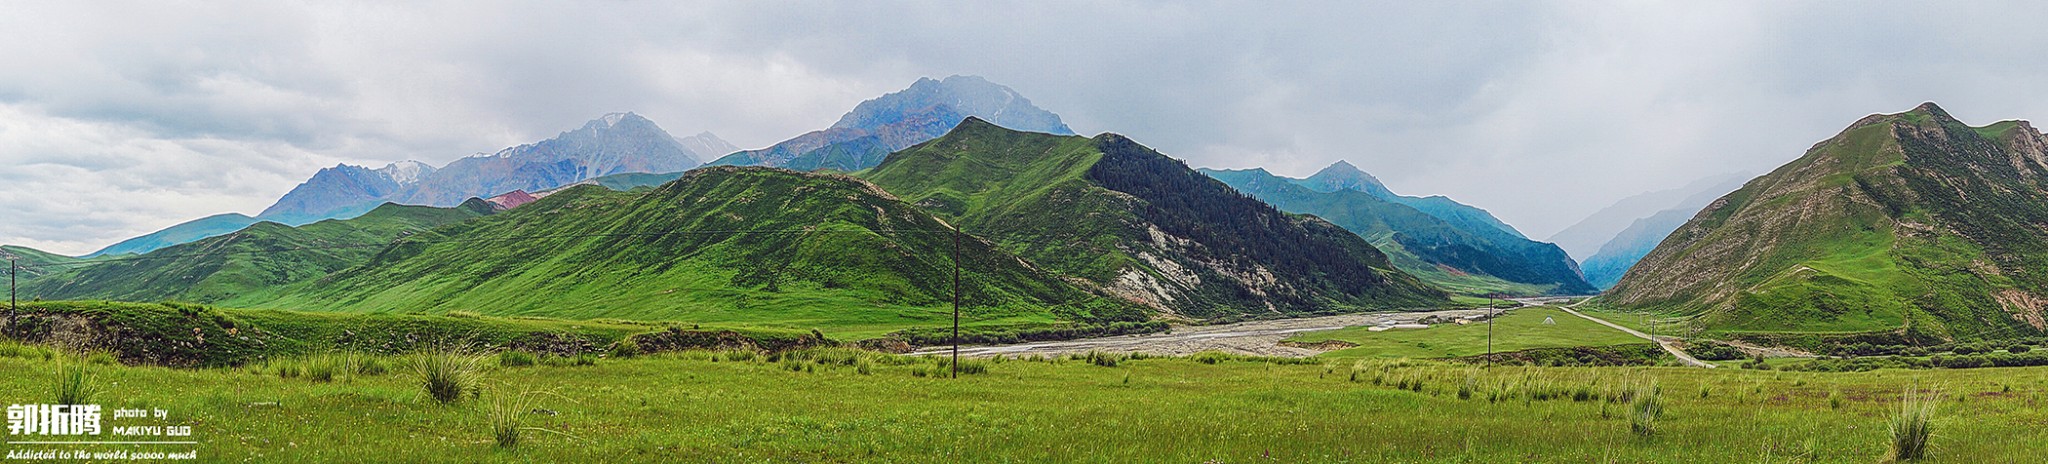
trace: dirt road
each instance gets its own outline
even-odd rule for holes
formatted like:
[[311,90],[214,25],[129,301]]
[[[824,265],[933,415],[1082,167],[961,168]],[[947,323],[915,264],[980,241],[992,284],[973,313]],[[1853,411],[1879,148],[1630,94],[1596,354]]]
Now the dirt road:
[[[984,346],[964,346],[959,350],[962,356],[978,357],[1031,355],[1055,355],[1093,351],[1112,352],[1138,352],[1163,355],[1186,355],[1206,351],[1217,351],[1266,356],[1306,357],[1323,352],[1317,349],[1281,346],[1279,342],[1296,333],[1369,325],[1411,324],[1429,316],[1456,318],[1483,315],[1486,309],[1463,309],[1422,312],[1399,312],[1360,314],[1291,319],[1256,321],[1220,325],[1176,327],[1169,333],[1144,334],[1075,340]],[[949,354],[950,347],[930,347],[911,354]]]
[[1590,300],[1590,298],[1568,306],[1558,306],[1562,310],[1582,318],[1652,341],[1678,359],[1682,363],[1690,366],[1708,368],[1715,368],[1718,366],[1696,359],[1674,345],[1674,339],[1668,338],[1660,339],[1654,338],[1648,334],[1581,313],[1573,308]]

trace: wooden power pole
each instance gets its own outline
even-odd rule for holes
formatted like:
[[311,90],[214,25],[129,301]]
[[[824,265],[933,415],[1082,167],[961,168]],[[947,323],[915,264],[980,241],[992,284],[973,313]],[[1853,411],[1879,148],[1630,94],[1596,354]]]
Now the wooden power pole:
[[953,283],[952,294],[953,318],[951,378],[957,379],[959,371],[960,325],[960,271],[960,231],[956,228],[952,230],[953,259]]

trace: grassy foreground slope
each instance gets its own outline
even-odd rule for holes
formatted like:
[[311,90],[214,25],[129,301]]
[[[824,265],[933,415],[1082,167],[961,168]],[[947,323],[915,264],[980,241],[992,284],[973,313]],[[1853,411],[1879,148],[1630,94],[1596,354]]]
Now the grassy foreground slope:
[[2048,187],[2048,138],[2025,122],[2013,121],[1971,128],[1930,103],[1904,113],[1870,116],[1809,150],[1806,155],[1720,199],[1678,229],[1625,275],[1603,300],[1629,308],[1687,315],[1711,333],[1750,337],[1847,337],[1895,343],[2004,338],[2048,334],[2048,301]]
[[1277,315],[1443,305],[1448,301],[1443,293],[1400,271],[1366,241],[1320,219],[1288,215],[1188,168],[1185,164],[1112,133],[1091,138],[1013,131],[970,117],[946,135],[896,153],[863,176],[918,206],[961,224],[970,233],[991,238],[1004,249],[1053,271],[1085,281],[1108,293],[1191,318],[1271,317]]
[[[168,409],[170,424],[190,424],[201,460],[212,462],[1135,462],[1526,463],[1647,462],[1874,462],[1885,453],[1886,420],[1896,411],[1903,384],[1943,388],[1929,463],[2025,462],[2048,453],[2048,409],[2048,368],[1899,371],[1830,374],[1672,368],[1525,368],[1403,362],[1320,365],[1284,365],[1230,360],[1164,359],[1125,360],[1110,368],[1075,360],[982,362],[987,371],[953,380],[931,377],[932,361],[899,357],[785,356],[778,361],[713,352],[688,352],[567,367],[490,367],[480,397],[445,406],[430,400],[410,374],[343,375],[330,382],[282,377],[270,369],[184,369],[91,366],[104,406]],[[0,403],[48,403],[57,362],[1,352],[0,379]],[[505,397],[543,390],[520,417],[527,429],[515,448],[494,445],[489,412]],[[1648,438],[1630,433],[1629,403],[1615,402],[1634,385],[1658,385],[1663,413]]]
[[1533,241],[1489,224],[1454,223],[1426,213],[1411,206],[1388,201],[1365,191],[1345,189],[1318,191],[1299,184],[1306,181],[1278,176],[1261,169],[1235,170],[1205,170],[1201,172],[1280,209],[1294,213],[1313,214],[1366,238],[1399,268],[1429,282],[1466,295],[1504,293],[1513,295],[1590,294],[1597,291],[1582,278],[1569,256],[1554,244]]
[[[618,192],[595,186],[574,187],[504,213],[434,229],[383,251],[363,265],[299,287],[262,306],[294,309],[441,313],[452,311],[573,318],[616,318],[823,329],[839,334],[876,335],[907,327],[933,327],[950,322],[954,237],[946,223],[856,178],[773,169],[729,167],[701,168],[651,191]],[[1092,294],[970,236],[961,237],[962,304],[970,325],[1037,324],[1144,320],[1141,308]]]
[[233,305],[270,299],[279,288],[316,279],[368,260],[382,245],[404,236],[482,215],[489,210],[474,205],[452,208],[384,204],[358,217],[345,220],[327,220],[296,227],[262,221],[236,232],[159,249],[139,256],[112,258],[107,262],[70,268],[23,283],[19,293],[26,299],[101,299],[135,301],[179,300]]

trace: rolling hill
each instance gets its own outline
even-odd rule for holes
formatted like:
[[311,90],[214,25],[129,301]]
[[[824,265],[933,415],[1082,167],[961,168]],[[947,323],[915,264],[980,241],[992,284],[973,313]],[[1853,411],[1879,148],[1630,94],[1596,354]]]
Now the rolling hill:
[[13,276],[19,279],[25,279],[63,271],[68,263],[73,263],[83,260],[79,258],[55,254],[27,247],[11,245],[0,245],[0,260],[11,260],[20,274]]
[[1301,185],[1303,180],[1274,175],[1262,169],[1241,170],[1202,170],[1204,174],[1287,212],[1316,215],[1365,238],[1389,257],[1395,266],[1426,281],[1468,295],[1506,293],[1521,296],[1550,294],[1573,295],[1597,292],[1581,278],[1575,264],[1555,245],[1533,241],[1483,222],[1463,221],[1457,224],[1407,205],[1389,201],[1366,190],[1343,188],[1320,191]]
[[236,305],[264,301],[289,285],[309,281],[366,261],[385,244],[403,236],[478,216],[489,210],[474,203],[457,209],[386,204],[350,220],[332,219],[296,227],[264,221],[232,233],[159,249],[142,255],[120,257],[51,274],[22,284],[21,293],[25,296],[46,299],[102,299],[132,301],[175,300]]
[[2048,138],[2024,121],[2005,121],[1981,127],[1969,127],[1930,102],[1905,113],[1871,115],[1808,150],[1804,156],[1750,182],[1699,212],[1644,257],[1608,294],[1607,301],[1629,307],[1695,315],[1702,328],[1732,336],[1771,333],[1902,341],[1967,340],[2048,334],[2042,315],[2048,310],[2048,198]]
[[1432,306],[1447,302],[1444,293],[1397,269],[1367,241],[1321,219],[1287,214],[1198,173],[1182,163],[1116,134],[1082,137],[1018,131],[970,117],[946,135],[896,153],[863,175],[883,188],[999,244],[1001,248],[1108,293],[1188,318],[1265,317],[1296,314]]
[[[825,327],[843,334],[873,335],[908,327],[933,327],[949,321],[955,235],[945,222],[856,178],[755,167],[706,167],[651,190],[619,192],[593,185],[572,187],[503,213],[445,226],[382,250],[365,264],[305,285],[261,306],[301,309],[435,313],[470,311],[494,315],[536,315],[571,318],[625,318],[794,327]],[[972,236],[961,239],[962,300],[971,325],[1141,321],[1148,317],[1139,307],[1092,294]]]

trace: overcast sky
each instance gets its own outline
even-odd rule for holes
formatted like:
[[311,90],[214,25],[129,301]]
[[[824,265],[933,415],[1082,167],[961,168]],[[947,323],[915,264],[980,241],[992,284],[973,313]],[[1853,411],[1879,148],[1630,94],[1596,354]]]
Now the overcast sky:
[[1441,194],[1489,210],[1533,237],[1543,238],[1619,198],[1729,171],[1768,172],[1866,113],[1903,111],[1931,99],[1970,124],[2047,117],[2048,11],[2042,3],[1704,2],[1523,2],[919,3],[739,2],[389,3],[8,3],[0,19],[0,241],[74,255],[187,220],[223,212],[255,214],[321,167],[415,159],[439,165],[463,156],[543,139],[607,112],[636,111],[680,136],[709,130],[747,149],[827,126],[860,101],[906,87],[918,77],[973,74],[1010,86],[1086,134],[1118,132],[1204,168],[1258,167],[1300,177],[1337,160],[1350,160],[1405,195]]

